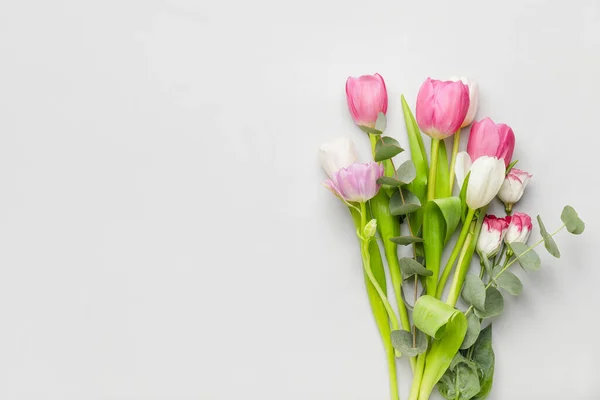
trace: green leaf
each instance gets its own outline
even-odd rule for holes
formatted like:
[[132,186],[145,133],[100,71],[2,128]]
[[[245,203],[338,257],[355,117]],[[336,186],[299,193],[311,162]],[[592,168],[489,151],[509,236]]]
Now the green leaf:
[[423,374],[420,393],[424,398],[428,398],[435,385],[445,373],[459,349],[464,339],[468,325],[466,317],[462,312],[428,294],[419,298],[414,306],[413,317],[415,326],[423,332],[436,339],[432,343],[425,360],[426,369]]
[[463,299],[476,308],[481,310],[485,310],[485,306],[486,292],[485,285],[481,279],[476,275],[470,274],[466,276],[464,286],[462,291],[462,295]]
[[470,177],[470,171],[469,171],[466,176],[463,182],[463,184],[461,188],[459,196],[461,203],[461,213],[460,215],[461,221],[464,221],[466,217],[468,210],[468,208],[466,202],[466,194]]
[[445,141],[441,140],[439,144],[438,157],[438,165],[436,173],[436,187],[435,198],[444,198],[449,197],[452,195],[449,189],[450,176],[449,175],[449,166]]
[[391,214],[396,216],[399,215],[403,215],[411,213],[421,208],[421,204],[418,198],[412,193],[406,189],[402,189],[402,192],[395,192],[392,196],[390,200],[389,209]]
[[437,386],[440,393],[444,398],[451,400],[467,400],[471,399],[481,391],[477,364],[465,358],[458,352],[452,362],[451,366],[445,373]]
[[425,253],[425,257],[427,261],[427,268],[433,272],[432,276],[427,278],[426,283],[427,293],[436,293],[442,254],[445,245],[457,227],[460,217],[460,201],[458,197],[450,197],[442,199],[436,199],[428,202],[424,207],[423,230],[423,234]]
[[513,167],[518,163],[518,160],[515,160],[511,162],[506,169],[506,175],[508,175],[508,174]]
[[376,135],[380,135],[384,133],[380,130],[370,127],[362,125],[357,126],[364,132],[370,134]]
[[415,260],[408,257],[404,257],[399,259],[400,268],[403,274],[403,277],[408,277],[413,275],[426,276],[432,276],[433,272],[427,269],[421,264]]
[[492,348],[492,324],[482,330],[476,342],[473,347],[473,352],[472,359],[477,365],[481,389],[474,399],[475,400],[482,400],[486,398],[490,392],[492,387],[494,370],[495,358],[494,352]]
[[[414,117],[408,105],[404,96],[402,94],[401,101],[411,156],[416,170],[416,177],[411,183],[409,189],[418,197],[423,205],[426,200],[426,195],[428,175],[428,161],[421,133]],[[424,211],[421,209],[410,215],[410,222],[414,233],[417,233],[421,228]]]
[[508,244],[517,258],[519,263],[523,269],[530,271],[534,271],[538,270],[541,266],[541,261],[535,250],[534,250],[524,243],[515,242],[510,244]]
[[467,331],[464,339],[462,344],[460,348],[462,349],[466,349],[470,347],[474,344],[478,337],[480,333],[481,328],[481,324],[480,320],[474,313],[470,313],[467,317],[468,325]]
[[505,290],[510,294],[516,296],[520,294],[523,289],[523,285],[519,278],[514,274],[508,271],[504,271],[495,281],[498,286],[499,287]]
[[544,241],[545,247],[550,254],[556,258],[560,258],[560,252],[552,236],[548,233],[542,220],[540,215],[538,215],[537,218],[540,230],[540,233]]
[[391,137],[384,136],[379,138],[376,143],[374,157],[374,161],[378,162],[389,159],[404,151],[400,146],[399,142]]
[[413,243],[422,242],[423,242],[423,239],[418,237],[412,236],[399,236],[397,237],[393,237],[388,240],[392,241],[394,243],[401,245],[408,245]]
[[491,262],[490,261],[488,258],[482,255],[479,255],[481,260],[483,261],[484,267],[486,271],[491,278],[493,281],[495,276],[496,275],[493,275]]
[[404,185],[404,183],[392,177],[384,176],[377,179],[377,183],[383,185],[387,185],[393,187],[399,187],[403,185]]
[[403,355],[413,357],[423,353],[427,350],[428,343],[425,334],[416,329],[416,340],[413,342],[413,335],[411,332],[403,330],[396,330],[391,332],[391,336],[393,347]]
[[564,208],[561,214],[561,219],[565,224],[567,229],[570,233],[578,235],[582,233],[585,228],[585,224],[579,217],[577,213],[573,207],[568,205],[564,207]]
[[406,184],[408,184],[413,181],[416,177],[416,171],[414,163],[412,160],[407,160],[399,166],[396,172],[398,179]]
[[387,126],[387,121],[386,116],[383,112],[379,112],[376,121],[375,125],[375,129],[381,132],[384,132]]
[[482,319],[486,318],[490,318],[501,314],[503,310],[504,306],[504,302],[502,294],[498,290],[492,286],[486,289],[485,310],[474,309],[476,316]]

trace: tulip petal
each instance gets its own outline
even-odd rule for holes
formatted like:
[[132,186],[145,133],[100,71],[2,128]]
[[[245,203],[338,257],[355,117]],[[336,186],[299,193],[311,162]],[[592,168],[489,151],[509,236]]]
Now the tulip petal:
[[477,159],[473,164],[471,168],[471,173],[467,190],[466,203],[472,209],[478,209],[490,203],[500,189],[504,181],[505,171],[505,166],[504,161],[494,157],[483,156]]
[[470,169],[472,164],[470,156],[467,152],[459,152],[456,157],[455,174],[459,188],[461,188],[468,173]]

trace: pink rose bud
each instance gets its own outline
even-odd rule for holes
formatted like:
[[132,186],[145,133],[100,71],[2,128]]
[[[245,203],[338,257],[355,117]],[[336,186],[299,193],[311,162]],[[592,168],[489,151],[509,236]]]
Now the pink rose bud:
[[512,209],[512,206],[520,200],[528,183],[532,176],[532,175],[525,171],[514,168],[512,168],[506,177],[498,193],[498,196],[505,205],[508,210]]
[[442,139],[453,135],[462,125],[469,109],[469,87],[461,82],[432,80],[428,77],[421,87],[417,96],[416,113],[416,120],[421,130],[430,137],[436,139]]
[[373,128],[380,112],[386,114],[388,105],[388,97],[385,83],[383,78],[378,74],[373,75],[364,75],[357,78],[353,77],[348,78],[346,84],[346,93],[349,110],[354,121],[357,125],[363,125]]
[[532,221],[530,216],[524,213],[515,213],[514,215],[506,217],[509,222],[509,224],[504,240],[506,243],[510,244],[515,242],[526,243],[529,237],[532,230]]
[[498,218],[493,215],[487,215],[484,219],[483,223],[477,244],[477,251],[483,256],[489,258],[494,256],[497,254],[509,226],[508,222],[503,218]]
[[367,163],[355,163],[334,173],[331,178],[324,183],[334,194],[347,202],[366,202],[375,196],[381,187],[376,181],[384,175],[384,168],[380,164],[373,162]]
[[472,123],[476,115],[478,109],[478,105],[479,87],[476,81],[470,80],[465,77],[457,78],[459,77],[453,77],[449,80],[456,81],[460,81],[464,84],[468,86],[469,92],[469,108],[466,116],[462,124],[461,123],[461,128],[468,126]]
[[503,159],[506,167],[510,164],[514,149],[515,143],[515,137],[511,128],[504,124],[495,124],[489,117],[477,122],[474,122],[471,128],[470,135],[467,147],[467,151],[473,161],[482,156],[488,156],[495,157],[499,159]]

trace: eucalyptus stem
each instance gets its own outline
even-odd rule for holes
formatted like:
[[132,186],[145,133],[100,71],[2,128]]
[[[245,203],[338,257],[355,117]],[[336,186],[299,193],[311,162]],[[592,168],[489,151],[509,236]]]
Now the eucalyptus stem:
[[435,190],[437,173],[438,155],[440,143],[440,139],[431,138],[431,158],[427,188],[427,197],[428,201],[435,199]]
[[449,185],[449,191],[450,195],[452,195],[455,178],[454,176],[455,172],[455,168],[456,160],[459,148],[460,141],[460,137],[461,129],[459,128],[453,136],[453,146],[451,158],[449,174],[450,178]]
[[[516,257],[503,267],[494,278],[489,280],[491,281],[485,286],[486,290],[492,285],[495,280],[499,277],[511,266],[518,261],[518,257]],[[544,239],[542,238],[535,243],[522,253],[518,255],[521,256],[532,250],[540,244],[544,242]],[[567,224],[563,224],[560,228],[553,233],[548,236],[553,236],[560,232]],[[471,305],[464,314],[467,315],[472,312],[473,306]]]
[[368,278],[371,283],[376,290],[388,314],[391,324],[393,330],[399,330],[399,323],[385,293],[377,281],[372,271],[370,263],[369,244],[370,238],[364,238],[363,235],[366,224],[366,203],[362,202],[360,203],[361,215],[361,225],[359,237],[361,241],[361,253],[363,261],[363,267]]
[[459,255],[468,233],[476,210],[468,208],[469,209],[458,239],[449,258],[443,271],[437,289],[436,298],[440,299],[443,293],[446,284],[452,270],[454,264]]

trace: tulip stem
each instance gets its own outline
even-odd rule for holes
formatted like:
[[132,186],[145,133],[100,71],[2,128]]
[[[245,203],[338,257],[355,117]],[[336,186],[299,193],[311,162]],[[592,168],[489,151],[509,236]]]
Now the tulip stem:
[[456,160],[459,148],[460,140],[460,136],[461,130],[460,127],[453,136],[453,146],[451,158],[449,175],[450,179],[449,184],[449,190],[450,196],[452,195],[455,178],[455,168]]
[[460,255],[457,265],[457,267],[450,291],[446,303],[453,307],[455,306],[459,296],[466,273],[469,267],[464,261],[471,244],[474,237],[475,223],[473,222],[470,228],[463,246]]
[[468,212],[461,231],[458,239],[446,264],[441,277],[438,284],[437,289],[436,298],[440,299],[443,293],[444,289],[453,267],[455,262],[459,255],[468,234],[470,227],[472,221],[476,210],[469,208]]
[[430,158],[431,160],[430,165],[428,182],[427,187],[427,197],[428,201],[435,199],[435,191],[438,161],[438,156],[440,143],[440,139],[431,138],[431,151]]

